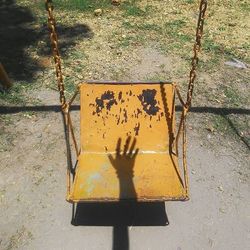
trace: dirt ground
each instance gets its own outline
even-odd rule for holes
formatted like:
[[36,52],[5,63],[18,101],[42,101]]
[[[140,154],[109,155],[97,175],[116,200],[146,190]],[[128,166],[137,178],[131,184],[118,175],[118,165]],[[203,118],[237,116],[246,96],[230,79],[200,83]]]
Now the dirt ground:
[[[65,202],[66,182],[65,174],[66,166],[66,159],[61,114],[52,108],[47,111],[35,112],[30,116],[25,116],[21,113],[12,115],[15,122],[6,128],[6,133],[15,133],[15,137],[9,150],[1,154],[1,245],[1,249],[111,249],[114,241],[113,227],[101,222],[111,214],[104,208],[99,214],[87,212],[83,208],[81,216],[101,217],[99,222],[95,218],[89,219],[89,225],[83,225],[75,226],[71,225],[71,205]],[[188,129],[189,144],[188,158],[191,192],[191,200],[186,202],[166,202],[165,209],[169,224],[165,226],[136,226],[130,225],[128,228],[130,249],[247,249],[250,241],[249,222],[249,160],[245,146],[240,142],[224,139],[219,143],[219,136],[208,133],[204,136],[199,136],[194,129]],[[36,93],[38,98],[46,96],[44,103],[48,108],[57,105],[57,92],[44,90]],[[121,231],[118,236],[119,247],[114,249],[126,249],[123,244],[127,234]],[[191,114],[190,122],[195,118],[195,123],[198,124],[202,118],[199,114]],[[139,215],[136,211],[132,211],[135,220]],[[155,217],[155,214],[144,214],[147,219],[151,216]],[[124,213],[128,213],[127,208]]]
[[[77,206],[77,214],[79,221],[79,226],[71,225],[72,205],[65,201],[66,187],[66,150],[63,125],[58,100],[58,94],[55,90],[54,70],[49,56],[49,52],[44,21],[35,20],[33,13],[25,21],[21,31],[23,38],[26,31],[31,35],[31,41],[38,38],[42,40],[38,45],[34,42],[23,49],[16,48],[23,64],[23,71],[15,61],[14,71],[9,70],[15,85],[12,91],[1,94],[0,125],[0,249],[133,249],[185,250],[202,249],[248,249],[250,244],[250,211],[249,124],[249,68],[243,69],[228,67],[223,63],[228,59],[224,57],[217,62],[212,62],[213,54],[204,52],[202,65],[198,80],[193,106],[188,119],[188,170],[190,178],[190,200],[185,202],[174,202],[158,203],[151,207],[146,205],[142,208],[133,205],[104,205],[96,204]],[[70,95],[75,84],[84,79],[143,80],[161,79],[166,75],[183,84],[185,83],[183,73],[187,71],[189,65],[178,52],[170,53],[165,50],[153,39],[146,43],[140,43],[125,39],[135,34],[131,30],[124,36],[119,22],[115,22],[110,33],[101,31],[111,26],[107,16],[94,18],[92,13],[85,18],[81,17],[81,26],[75,26],[77,34],[82,32],[83,36],[77,36],[74,42],[66,34],[62,39],[62,53],[67,94]],[[19,5],[15,6],[16,13],[22,13],[30,5],[25,1],[17,1]],[[116,42],[109,35],[113,32],[120,32],[121,40]],[[68,35],[67,30],[73,30],[65,26],[59,26]],[[134,17],[127,16],[128,22],[133,21]],[[13,22],[10,27],[18,30]],[[66,17],[62,11],[60,18]],[[77,51],[87,47],[82,53]],[[108,12],[113,18],[116,14]],[[74,78],[69,78],[74,71]],[[77,117],[77,110],[72,113]],[[102,40],[101,35],[108,39]],[[158,1],[153,1],[156,7]],[[7,69],[12,64],[8,62]]]

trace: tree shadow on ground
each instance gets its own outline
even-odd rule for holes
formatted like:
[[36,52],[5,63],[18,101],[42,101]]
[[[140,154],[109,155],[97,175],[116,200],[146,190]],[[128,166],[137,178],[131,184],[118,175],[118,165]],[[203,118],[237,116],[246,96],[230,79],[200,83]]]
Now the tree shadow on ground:
[[[8,0],[6,1],[2,0],[0,6],[0,53],[0,60],[9,75],[13,80],[20,81],[29,81],[33,80],[37,71],[43,70],[46,66],[43,59],[51,55],[50,42],[46,22],[47,14],[44,9],[44,24],[40,25],[37,20],[37,19],[28,7],[19,6],[15,0]],[[59,25],[58,28],[59,40],[60,38],[59,46],[65,56],[68,49],[75,46],[78,39],[83,38],[90,39],[93,37],[93,33],[89,27],[89,26],[82,24],[76,24],[72,26]],[[34,47],[37,52],[37,56],[32,55]]]
[[[195,113],[206,113],[215,114],[222,117],[227,121],[229,125],[242,142],[245,144],[248,149],[250,149],[249,137],[246,135],[242,136],[236,124],[230,119],[229,115],[232,114],[249,116],[250,114],[250,109],[244,108],[234,108],[214,107],[191,107],[190,112]],[[4,107],[0,107],[0,114],[16,114],[16,113],[32,111],[37,112],[60,112],[62,108],[58,105],[54,105],[48,106],[41,105],[43,106],[35,106],[17,107],[13,106],[9,107],[8,106]],[[80,106],[78,105],[72,105],[71,108],[72,111],[78,111],[80,110]],[[182,111],[182,106],[176,106],[176,111],[178,112]]]

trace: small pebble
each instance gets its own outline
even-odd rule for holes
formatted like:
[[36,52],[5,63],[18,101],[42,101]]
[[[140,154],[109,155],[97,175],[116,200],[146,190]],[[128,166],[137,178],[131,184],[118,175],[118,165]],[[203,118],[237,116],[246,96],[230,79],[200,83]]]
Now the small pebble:
[[219,210],[221,213],[225,213],[226,212],[223,208],[219,208]]
[[102,9],[96,9],[95,11],[94,9],[94,14],[95,16],[99,16],[102,15],[103,11]]

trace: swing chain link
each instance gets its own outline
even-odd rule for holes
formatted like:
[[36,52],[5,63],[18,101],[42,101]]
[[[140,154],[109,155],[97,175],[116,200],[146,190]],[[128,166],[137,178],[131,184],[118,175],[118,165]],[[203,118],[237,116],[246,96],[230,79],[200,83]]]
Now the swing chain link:
[[58,38],[56,30],[56,24],[55,19],[53,15],[53,11],[54,7],[52,1],[53,0],[45,0],[45,3],[46,9],[48,13],[48,25],[50,33],[50,37],[52,49],[54,60],[55,65],[57,82],[58,88],[60,95],[60,102],[62,106],[62,110],[66,112],[67,107],[65,95],[64,90],[65,92],[65,87],[64,85],[62,71],[61,60],[59,52],[58,43]]
[[196,69],[198,64],[199,58],[198,60],[198,55],[200,51],[201,47],[201,40],[203,33],[203,29],[207,7],[207,0],[201,0],[200,5],[199,11],[199,15],[196,32],[196,38],[193,50],[194,52],[191,65],[191,69],[189,77],[188,91],[187,94],[187,100],[184,108],[188,111],[191,105],[192,98],[194,86],[194,82],[196,78]]

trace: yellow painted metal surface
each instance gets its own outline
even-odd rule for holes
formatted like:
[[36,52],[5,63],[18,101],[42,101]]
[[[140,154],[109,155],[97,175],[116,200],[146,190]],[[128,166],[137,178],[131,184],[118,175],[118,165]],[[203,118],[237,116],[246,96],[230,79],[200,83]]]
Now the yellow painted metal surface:
[[148,154],[139,153],[136,158],[134,164],[132,159],[124,162],[123,156],[117,162],[121,167],[127,170],[119,173],[116,169],[116,166],[111,163],[107,154],[84,153],[79,156],[79,165],[73,187],[72,193],[69,198],[69,199],[75,202],[86,201],[86,200],[93,201],[118,200],[124,199],[149,200],[181,200],[185,199],[185,192],[178,176],[175,165],[177,161],[176,157],[171,158],[169,154],[162,153]]
[[[136,137],[137,141],[136,145],[140,150],[155,151],[167,151],[169,143],[169,130],[172,130],[173,116],[173,103],[174,87],[170,84],[163,84],[165,85],[155,84],[115,85],[108,84],[83,84],[80,86],[81,100],[81,148],[82,152],[88,151],[93,152],[112,152],[116,150],[117,141],[120,137],[124,142],[128,136]],[[163,98],[167,100],[163,102]]]
[[86,84],[80,84],[81,106],[81,151],[78,161],[75,179],[68,200],[73,202],[94,201],[108,201],[128,199],[145,200],[183,200],[187,198],[179,173],[178,161],[171,148],[175,124],[174,119],[174,96],[175,90],[173,84],[154,83],[126,84],[98,83]]

